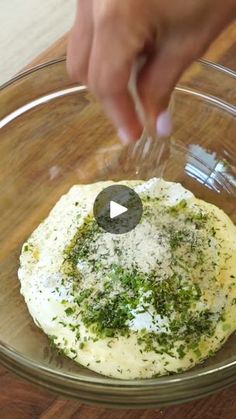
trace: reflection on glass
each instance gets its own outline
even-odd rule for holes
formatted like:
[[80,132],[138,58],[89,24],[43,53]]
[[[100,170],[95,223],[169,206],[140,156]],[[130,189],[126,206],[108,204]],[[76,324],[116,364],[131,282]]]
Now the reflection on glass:
[[227,170],[229,166],[227,162],[223,160],[218,160],[216,152],[211,152],[198,145],[190,145],[189,148],[190,154],[188,155],[186,167],[185,169],[188,175],[195,179],[202,184],[211,189],[219,193],[220,193],[219,182],[219,175],[223,175],[225,180],[227,180],[236,187],[236,181],[233,176],[228,173]]

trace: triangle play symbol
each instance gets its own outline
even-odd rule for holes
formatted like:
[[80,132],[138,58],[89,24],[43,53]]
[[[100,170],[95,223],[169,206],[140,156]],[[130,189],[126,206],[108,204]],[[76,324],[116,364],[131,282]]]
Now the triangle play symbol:
[[110,201],[110,218],[113,219],[128,211],[129,210],[125,207],[113,201]]

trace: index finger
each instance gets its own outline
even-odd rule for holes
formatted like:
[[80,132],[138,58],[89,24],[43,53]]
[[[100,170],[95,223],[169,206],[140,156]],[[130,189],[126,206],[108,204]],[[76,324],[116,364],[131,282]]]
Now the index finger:
[[117,29],[117,24],[113,31],[110,21],[105,25],[98,25],[95,29],[91,55],[90,58],[88,76],[88,85],[94,93],[101,101],[107,114],[112,120],[120,135],[124,142],[134,141],[140,138],[143,128],[136,111],[133,98],[128,88],[130,78],[134,62],[139,51],[136,45],[131,42],[127,42],[124,35],[127,31],[121,29]]

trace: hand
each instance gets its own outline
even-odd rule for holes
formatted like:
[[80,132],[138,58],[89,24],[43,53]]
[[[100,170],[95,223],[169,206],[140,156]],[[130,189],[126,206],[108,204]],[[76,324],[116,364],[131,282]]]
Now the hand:
[[139,56],[143,54],[146,58],[145,64],[138,75],[137,82],[138,92],[150,125],[156,128],[159,135],[166,136],[170,135],[171,125],[170,117],[166,110],[173,90],[180,77],[186,68],[206,51],[210,44],[233,18],[236,11],[236,0],[97,0],[78,0],[76,19],[69,38],[67,63],[68,72],[74,80],[87,84],[91,90],[102,103],[107,113],[111,118],[120,136],[124,143],[136,140],[140,137],[143,127],[135,109],[134,102],[129,90],[128,85],[133,67]]

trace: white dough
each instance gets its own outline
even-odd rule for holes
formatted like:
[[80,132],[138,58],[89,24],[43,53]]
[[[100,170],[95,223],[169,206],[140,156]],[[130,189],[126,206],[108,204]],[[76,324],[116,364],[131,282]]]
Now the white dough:
[[[114,182],[107,182],[75,186],[59,200],[47,218],[33,233],[23,247],[20,259],[19,277],[21,284],[21,290],[31,315],[35,322],[66,355],[92,370],[105,375],[122,379],[150,378],[154,376],[187,370],[220,348],[236,327],[236,228],[226,214],[216,207],[197,199],[179,184],[168,182],[155,178],[146,182],[138,181],[124,181],[119,183],[133,188],[143,200],[144,214],[140,224],[131,232],[121,235],[115,235],[101,231],[94,232],[93,241],[87,246],[85,256],[79,253],[74,266],[76,277],[68,270],[72,265],[68,256],[75,243],[83,250],[83,234],[85,221],[94,222],[92,213],[94,201],[100,191]],[[93,316],[99,316],[96,324],[86,325],[86,300]],[[128,310],[127,319],[115,329],[113,316],[119,312],[120,322]],[[80,303],[78,299],[86,289],[92,293]],[[125,275],[136,271],[137,275],[134,283]],[[114,311],[108,315],[109,304],[114,304]],[[180,288],[173,289],[171,277]],[[141,286],[136,284],[139,274]]]

